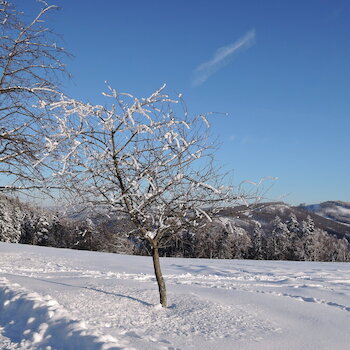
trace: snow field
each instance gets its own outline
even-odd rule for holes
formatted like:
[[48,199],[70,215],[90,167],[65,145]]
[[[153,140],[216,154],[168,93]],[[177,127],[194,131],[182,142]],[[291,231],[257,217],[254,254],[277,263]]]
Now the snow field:
[[[1,304],[0,341],[7,344],[4,349],[48,349],[71,349],[61,346],[58,340],[68,342],[75,350],[92,349],[111,349],[127,347],[139,349],[161,349],[165,350],[184,349],[316,349],[347,349],[350,342],[350,265],[346,263],[318,263],[267,261],[186,259],[161,259],[168,290],[169,307],[165,310],[159,306],[158,294],[150,258],[9,244],[2,243],[0,247]],[[11,304],[16,313],[8,312]],[[91,348],[83,345],[85,340]]]

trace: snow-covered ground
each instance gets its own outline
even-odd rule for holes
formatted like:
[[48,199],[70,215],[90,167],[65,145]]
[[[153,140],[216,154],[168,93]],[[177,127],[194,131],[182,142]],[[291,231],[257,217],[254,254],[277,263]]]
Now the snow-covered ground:
[[109,349],[234,349],[350,349],[350,263],[320,263],[226,260],[182,259],[166,258],[161,261],[168,289],[169,308],[163,310],[158,304],[158,294],[150,258],[0,243],[0,349],[86,350]]

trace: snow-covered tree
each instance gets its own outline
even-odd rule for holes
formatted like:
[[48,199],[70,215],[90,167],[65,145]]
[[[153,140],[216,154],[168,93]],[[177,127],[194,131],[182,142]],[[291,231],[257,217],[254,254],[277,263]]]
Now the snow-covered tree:
[[232,248],[232,258],[235,259],[243,259],[247,258],[249,249],[251,248],[251,240],[248,235],[246,231],[241,227],[233,227],[233,233],[229,236],[233,245]]
[[45,216],[40,216],[36,224],[36,230],[35,235],[37,239],[37,243],[35,244],[42,245],[47,245],[47,244],[49,237],[50,224]]
[[302,223],[300,229],[302,236],[308,236],[314,232],[315,228],[315,224],[312,218],[308,214],[306,221],[302,221]]
[[266,248],[267,250],[266,243],[266,239],[264,233],[262,229],[262,225],[257,221],[255,221],[254,226],[252,241],[252,243],[251,254],[253,258],[258,260],[262,260],[265,258],[266,254]]
[[269,237],[268,246],[269,259],[277,260],[281,260],[286,259],[289,250],[290,242],[290,233],[288,229],[287,224],[284,223],[279,216],[276,216],[272,223],[273,225],[271,236]]
[[[40,182],[33,184],[34,179],[40,181],[42,176],[41,167],[45,166],[41,161],[45,155],[44,148],[47,131],[50,121],[46,110],[35,107],[40,101],[52,102],[58,98],[60,74],[66,72],[62,59],[65,53],[58,43],[58,39],[45,24],[44,20],[47,14],[58,7],[49,5],[44,1],[39,2],[42,7],[34,18],[30,19],[22,12],[15,8],[12,1],[0,1],[0,172],[7,177],[7,182],[0,184],[0,190],[5,191],[42,186]],[[3,182],[5,177],[1,177]]]
[[190,117],[179,100],[170,98],[164,91],[164,86],[146,98],[139,99],[129,94],[119,93],[111,88],[104,95],[112,102],[106,106],[92,105],[65,98],[49,107],[56,112],[60,131],[55,138],[49,139],[49,146],[54,145],[57,156],[55,160],[57,168],[56,177],[67,192],[72,195],[75,202],[80,198],[83,204],[103,206],[113,211],[126,213],[133,225],[133,230],[129,233],[147,241],[151,248],[155,273],[160,293],[160,303],[165,307],[167,303],[166,290],[159,262],[159,248],[171,237],[184,231],[204,227],[212,221],[211,216],[218,206],[238,198],[231,193],[231,189],[221,185],[222,177],[216,173],[212,165],[211,145],[207,141],[207,131],[208,121],[204,116]]
[[0,241],[10,242],[14,243],[18,243],[21,237],[21,223],[23,219],[23,213],[20,208],[18,202],[10,199],[6,197],[0,197]]
[[35,234],[36,230],[36,224],[37,218],[35,217],[33,212],[26,212],[24,216],[23,220],[21,224],[21,236],[20,243],[25,244],[33,244],[33,246],[37,242]]
[[349,262],[350,260],[350,245],[346,238],[344,237],[343,239],[339,240],[338,239],[338,243],[336,257],[335,261]]
[[300,225],[297,219],[297,218],[294,213],[291,213],[286,223],[288,229],[290,233],[298,234],[300,230]]
[[[210,259],[215,258],[228,258],[226,254],[226,252],[223,248],[223,244],[224,244],[223,240],[227,241],[226,240],[227,233],[223,232],[218,225],[213,224],[208,226],[204,229],[198,230],[195,235],[194,248],[194,257],[201,258],[208,258]],[[229,251],[227,254],[231,254]]]
[[314,222],[310,216],[308,214],[306,222],[304,219],[301,223],[300,228],[300,233],[299,235],[300,239],[299,243],[297,247],[297,252],[296,252],[299,259],[300,260],[310,260],[313,254],[314,245],[315,241],[314,233],[315,230],[315,226]]

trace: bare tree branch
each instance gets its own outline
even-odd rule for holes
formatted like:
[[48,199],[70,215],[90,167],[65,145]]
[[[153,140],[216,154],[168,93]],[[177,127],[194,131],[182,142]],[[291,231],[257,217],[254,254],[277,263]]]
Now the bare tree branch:
[[38,108],[38,104],[51,103],[59,98],[61,75],[67,75],[63,58],[68,55],[59,44],[58,38],[45,24],[45,16],[58,7],[41,2],[43,8],[39,9],[37,15],[29,22],[24,21],[24,14],[16,9],[10,1],[0,1],[0,164],[1,182],[6,181],[6,185],[0,187],[1,191],[39,188],[39,184],[32,184],[37,180],[42,181],[44,177],[45,164],[42,160],[45,156],[45,139],[51,127],[52,121],[46,109]]

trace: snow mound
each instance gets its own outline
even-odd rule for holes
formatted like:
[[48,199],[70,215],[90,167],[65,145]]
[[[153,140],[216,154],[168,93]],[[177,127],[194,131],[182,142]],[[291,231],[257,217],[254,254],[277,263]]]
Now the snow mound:
[[[40,350],[50,350],[57,349],[74,350],[78,349],[93,350],[108,350],[127,349],[118,343],[116,339],[112,336],[100,335],[93,331],[89,331],[83,322],[70,318],[67,311],[49,296],[41,296],[36,293],[29,293],[19,285],[14,283],[10,283],[6,278],[0,278],[0,330],[1,336],[7,341],[6,348],[14,349],[29,350],[35,349]],[[18,344],[11,346],[12,341]]]

